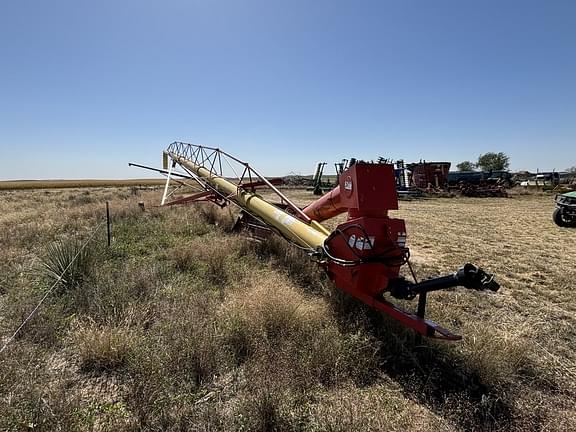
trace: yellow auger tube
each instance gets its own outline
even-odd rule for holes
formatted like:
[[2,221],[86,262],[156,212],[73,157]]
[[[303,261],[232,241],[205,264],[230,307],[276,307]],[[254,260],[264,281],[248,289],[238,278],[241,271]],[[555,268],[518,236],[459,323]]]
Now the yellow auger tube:
[[248,211],[261,218],[263,221],[279,230],[282,234],[303,247],[309,247],[315,249],[322,246],[329,233],[327,229],[315,220],[308,224],[296,218],[262,199],[257,195],[239,188],[234,184],[221,177],[216,175],[205,168],[175,154],[169,152],[169,155],[172,159],[208,182],[213,186],[218,188],[218,191],[226,195]]

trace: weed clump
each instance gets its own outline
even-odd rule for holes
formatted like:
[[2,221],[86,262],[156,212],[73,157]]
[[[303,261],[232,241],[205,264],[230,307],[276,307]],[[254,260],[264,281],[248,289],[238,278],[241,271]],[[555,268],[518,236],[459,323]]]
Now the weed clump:
[[218,295],[211,291],[191,291],[159,306],[156,320],[147,331],[145,338],[141,339],[130,360],[127,373],[131,380],[129,395],[129,405],[143,425],[153,425],[157,428],[166,429],[184,420],[188,421],[190,404],[202,396],[201,389],[209,386],[220,375],[226,372],[230,364],[230,357],[224,348],[218,328],[218,324],[214,319]]
[[212,204],[198,206],[198,212],[201,219],[207,224],[217,226],[220,231],[226,233],[232,232],[235,222],[235,218],[233,212],[228,208],[224,209]]
[[[110,323],[119,324],[126,320],[128,315],[135,310],[147,311],[147,304],[150,298],[154,296],[159,288],[161,275],[158,263],[149,263],[145,265],[137,265],[131,262],[120,264],[110,261],[102,261],[92,267],[83,284],[69,291],[61,298],[61,302],[70,313],[82,314],[97,323],[106,324]],[[101,261],[106,258],[100,257]]]
[[80,324],[72,333],[72,342],[75,347],[80,360],[81,369],[85,371],[92,371],[94,372],[115,370],[125,365],[133,351],[137,343],[137,339],[134,333],[130,328],[123,326],[98,325],[92,322]]
[[263,388],[258,386],[250,385],[250,391],[243,395],[242,401],[236,413],[235,427],[242,430],[261,431],[291,431],[295,429],[293,420],[290,416],[288,409],[290,395],[284,394],[277,389],[272,389],[270,384]]
[[[346,379],[363,380],[366,371],[377,364],[374,350],[366,349],[368,341],[356,334],[342,334],[323,302],[305,297],[296,291],[293,286],[280,277],[265,276],[248,282],[246,289],[240,290],[220,307],[219,320],[222,324],[223,340],[238,365],[249,361],[253,365],[269,365],[259,373],[270,378],[276,382],[290,383],[290,387],[302,391],[319,384],[329,386]],[[288,375],[284,375],[278,371],[287,371]]]
[[91,196],[89,191],[84,191],[83,193],[70,195],[68,198],[69,203],[73,206],[80,206],[90,204],[94,202],[95,202],[94,198]]
[[69,290],[77,287],[81,285],[87,275],[90,263],[90,250],[84,247],[79,241],[73,240],[58,241],[49,245],[42,264],[46,274],[53,282],[58,282],[61,287],[65,290]]
[[221,289],[232,282],[232,277],[229,264],[238,258],[234,253],[236,246],[234,242],[235,238],[223,237],[215,237],[205,238],[197,238],[190,241],[169,251],[169,258],[176,270],[191,273],[198,277],[201,281],[205,282],[207,286]]

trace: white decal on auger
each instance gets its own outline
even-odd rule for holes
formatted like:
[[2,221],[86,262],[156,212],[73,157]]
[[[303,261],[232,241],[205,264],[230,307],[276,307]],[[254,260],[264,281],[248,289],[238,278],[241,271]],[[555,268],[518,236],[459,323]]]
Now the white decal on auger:
[[353,235],[349,237],[348,243],[350,247],[354,247],[360,250],[368,250],[372,249],[373,246],[375,241],[375,237],[373,236],[369,236],[367,240],[365,237],[358,237],[358,238],[354,235]]
[[280,210],[276,209],[275,212],[275,218],[281,223],[286,226],[292,225],[296,220],[296,219],[291,216],[286,214]]
[[398,232],[397,242],[398,246],[403,247],[405,247],[406,241],[406,232]]

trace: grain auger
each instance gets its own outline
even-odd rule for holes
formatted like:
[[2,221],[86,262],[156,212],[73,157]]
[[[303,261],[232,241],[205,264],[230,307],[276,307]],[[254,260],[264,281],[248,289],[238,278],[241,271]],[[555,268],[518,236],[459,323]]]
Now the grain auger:
[[[174,141],[164,152],[164,170],[159,170],[168,176],[161,205],[169,205],[203,201],[210,201],[222,207],[232,203],[239,206],[248,224],[258,229],[273,231],[304,250],[319,264],[336,286],[373,308],[377,309],[424,336],[445,340],[459,340],[461,337],[425,318],[427,293],[459,286],[475,290],[497,291],[500,287],[492,275],[469,263],[450,275],[412,283],[400,275],[400,268],[407,264],[411,271],[409,250],[406,246],[406,229],[404,220],[390,217],[389,211],[399,209],[393,164],[355,162],[340,175],[338,186],[311,204],[302,209],[289,200],[277,187],[280,179],[267,179],[248,164],[219,149]],[[392,303],[391,298],[409,300],[419,297],[416,313],[409,312]],[[346,212],[348,218],[331,231],[324,226],[322,222]],[[186,185],[198,190],[192,195],[166,202],[174,193]],[[267,187],[266,199],[255,191],[261,187]],[[170,181],[176,180],[177,189],[170,191]],[[269,196],[275,195],[280,202],[273,205]],[[174,171],[178,165],[182,171]]]

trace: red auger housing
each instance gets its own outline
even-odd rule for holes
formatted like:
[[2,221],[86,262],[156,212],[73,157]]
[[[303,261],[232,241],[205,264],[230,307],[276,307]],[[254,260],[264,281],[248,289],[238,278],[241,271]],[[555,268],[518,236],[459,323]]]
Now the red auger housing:
[[391,279],[398,279],[400,266],[406,262],[408,251],[405,246],[406,232],[404,220],[388,217],[388,211],[398,209],[398,205],[393,166],[388,164],[356,163],[341,175],[339,186],[303,210],[310,218],[320,221],[348,211],[348,221],[339,225],[330,235],[325,242],[325,251],[329,258],[328,265],[328,273],[338,286],[355,295],[364,292],[373,297],[382,294]]
[[[399,276],[400,267],[409,260],[409,251],[406,245],[406,230],[404,220],[390,217],[388,211],[399,209],[393,165],[358,162],[351,166],[340,176],[339,185],[303,210],[307,216],[319,222],[347,212],[349,217],[329,235],[324,244],[327,273],[337,286],[371,306],[384,312],[421,334],[441,339],[456,340],[461,338],[434,323],[424,319],[426,292],[462,285],[468,288],[497,290],[499,286],[490,275],[468,263],[453,275],[429,280],[419,283],[412,283]],[[418,312],[414,314],[404,311],[383,298],[386,291],[396,298],[411,299],[420,294]]]

